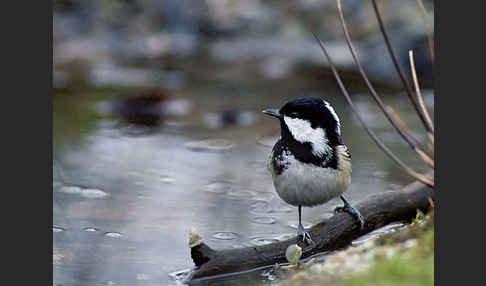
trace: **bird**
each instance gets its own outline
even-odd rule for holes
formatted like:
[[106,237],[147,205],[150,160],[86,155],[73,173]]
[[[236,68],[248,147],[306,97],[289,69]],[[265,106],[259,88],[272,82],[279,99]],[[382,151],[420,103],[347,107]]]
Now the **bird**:
[[297,233],[308,244],[314,244],[309,234],[304,228],[301,221],[302,215],[302,207],[312,207],[323,204],[339,196],[343,202],[345,206],[335,208],[335,212],[347,212],[357,219],[361,228],[363,228],[365,220],[359,211],[350,204],[343,194],[351,184],[351,156],[347,146],[343,144],[341,134],[341,126],[339,118],[333,107],[328,102],[321,98],[298,98],[287,102],[279,109],[266,109],[261,112],[267,115],[277,118],[280,122],[281,135],[269,154],[267,161],[267,168],[271,174],[274,187],[280,198],[288,204],[298,207],[299,221]]

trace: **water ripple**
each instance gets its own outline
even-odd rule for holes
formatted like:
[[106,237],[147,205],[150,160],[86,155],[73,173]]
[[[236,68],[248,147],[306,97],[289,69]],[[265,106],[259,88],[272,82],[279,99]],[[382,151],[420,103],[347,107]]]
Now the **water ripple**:
[[109,195],[105,192],[101,190],[97,189],[84,189],[81,193],[80,195],[83,197],[87,198],[91,198],[95,199],[98,198],[102,198],[107,196]]
[[225,193],[231,190],[231,183],[222,181],[218,181],[220,182],[213,182],[205,186],[205,191],[211,192],[213,193],[217,193],[222,194],[220,193]]
[[123,235],[121,233],[115,232],[106,232],[104,235],[111,238],[119,238]]
[[84,188],[77,186],[63,186],[58,190],[61,192],[69,194],[73,194],[81,196],[81,197],[93,199],[103,198],[109,195],[109,194],[102,190],[98,189]]
[[264,201],[255,201],[250,204],[250,212],[253,213],[259,214],[260,213],[271,213],[273,210],[273,208],[268,202]]
[[230,149],[233,147],[233,143],[227,140],[221,139],[214,139],[212,140],[207,140],[195,141],[187,142],[185,145],[186,148],[192,151],[201,152],[216,152],[225,151]]
[[240,190],[232,190],[227,193],[228,196],[237,197],[252,197],[256,196],[256,192],[255,191],[239,189]]
[[231,232],[217,232],[212,235],[213,239],[214,238],[222,240],[232,240],[238,238],[239,235],[237,233]]
[[253,222],[259,224],[273,224],[277,221],[274,218],[270,217],[257,217],[252,219]]
[[272,209],[274,209],[274,212],[293,212],[291,211],[295,210],[287,205],[280,204]]
[[251,239],[250,243],[257,246],[269,244],[279,242],[279,240],[275,238],[268,238],[260,237],[256,237],[252,239]]
[[157,179],[161,182],[165,184],[170,184],[174,182],[175,180],[175,179],[169,176],[165,175],[162,175]]

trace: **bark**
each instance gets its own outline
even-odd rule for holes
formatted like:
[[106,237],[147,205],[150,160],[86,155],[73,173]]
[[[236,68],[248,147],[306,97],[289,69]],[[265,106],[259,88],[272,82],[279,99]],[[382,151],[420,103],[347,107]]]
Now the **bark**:
[[259,246],[221,250],[217,251],[212,249],[202,241],[191,248],[191,256],[196,266],[191,275],[192,280],[204,277],[248,270],[264,266],[270,266],[276,263],[286,263],[285,252],[289,245],[296,243],[303,248],[302,259],[323,252],[337,250],[347,246],[355,239],[365,234],[390,223],[400,221],[411,221],[416,215],[418,209],[425,213],[431,206],[429,200],[434,198],[433,190],[419,182],[415,182],[398,191],[390,191],[368,196],[362,201],[354,205],[361,213],[365,219],[365,225],[362,230],[354,217],[347,213],[339,213],[328,219],[314,226],[308,230],[315,244],[311,246],[305,245],[301,240],[294,237],[285,241]]

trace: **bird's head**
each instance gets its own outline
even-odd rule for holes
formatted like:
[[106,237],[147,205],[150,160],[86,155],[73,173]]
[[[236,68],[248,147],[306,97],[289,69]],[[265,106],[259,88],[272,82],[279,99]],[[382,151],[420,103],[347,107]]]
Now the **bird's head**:
[[281,109],[266,109],[262,113],[278,118],[281,124],[281,132],[282,140],[294,141],[301,144],[311,144],[313,154],[320,157],[329,153],[333,147],[342,144],[341,139],[340,121],[332,106],[324,100],[319,98],[300,98],[287,102]]

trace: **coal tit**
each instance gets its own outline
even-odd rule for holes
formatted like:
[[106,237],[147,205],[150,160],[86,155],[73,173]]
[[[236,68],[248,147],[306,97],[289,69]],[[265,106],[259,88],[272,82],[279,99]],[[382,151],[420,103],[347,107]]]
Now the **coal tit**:
[[324,100],[319,98],[300,98],[287,102],[280,110],[274,109],[267,109],[262,112],[280,120],[281,136],[274,146],[267,160],[267,167],[272,175],[273,184],[279,196],[287,203],[298,207],[299,222],[297,235],[302,237],[309,244],[313,242],[301,223],[301,212],[302,206],[310,207],[323,204],[338,196],[343,200],[345,206],[339,207],[334,211],[347,211],[359,221],[361,229],[364,225],[364,218],[346,199],[342,194],[349,186],[351,182],[351,157],[346,146],[342,143],[340,121],[332,106]]

